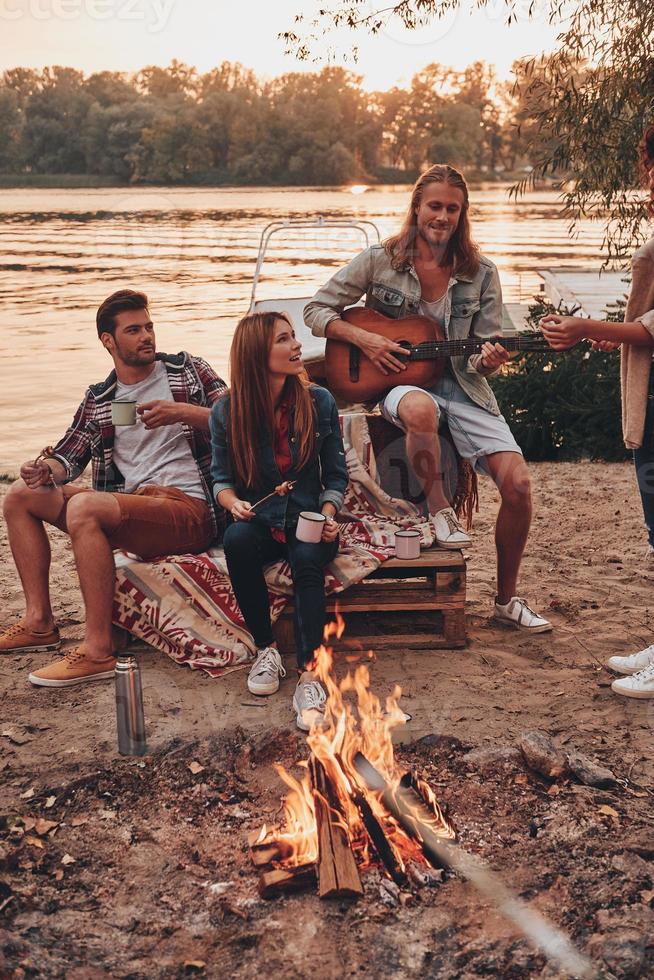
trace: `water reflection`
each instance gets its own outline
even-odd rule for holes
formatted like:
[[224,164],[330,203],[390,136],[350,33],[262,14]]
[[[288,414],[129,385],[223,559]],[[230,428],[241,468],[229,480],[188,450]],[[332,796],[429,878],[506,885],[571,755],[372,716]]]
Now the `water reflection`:
[[[407,187],[385,187],[354,195],[347,189],[201,189],[0,190],[0,353],[3,358],[1,471],[16,470],[17,464],[59,436],[69,421],[87,383],[102,379],[112,366],[95,332],[95,309],[110,291],[127,285],[149,293],[160,350],[188,349],[208,359],[225,376],[229,345],[236,319],[246,310],[261,230],[270,220],[317,215],[373,220],[383,237],[395,231],[404,214],[408,197]],[[601,226],[584,223],[574,244],[567,237],[567,222],[558,216],[555,192],[533,192],[518,202],[509,201],[505,188],[487,184],[473,189],[472,226],[484,252],[499,265],[506,302],[524,302],[539,289],[537,270],[553,266],[596,270],[602,235]],[[275,242],[265,266],[261,296],[309,296],[331,272],[365,245],[359,233],[329,229]]]

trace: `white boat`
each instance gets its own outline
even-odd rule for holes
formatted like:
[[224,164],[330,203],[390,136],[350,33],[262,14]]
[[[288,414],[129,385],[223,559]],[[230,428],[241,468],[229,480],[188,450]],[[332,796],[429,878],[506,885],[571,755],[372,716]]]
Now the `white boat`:
[[[302,345],[302,356],[310,374],[314,375],[311,366],[324,359],[325,339],[314,336],[304,322],[303,311],[313,295],[259,299],[257,294],[260,283],[262,269],[271,240],[276,236],[292,237],[297,230],[316,230],[322,233],[331,230],[353,230],[361,235],[363,248],[381,242],[380,233],[374,222],[363,219],[334,219],[321,216],[314,219],[287,219],[270,222],[262,231],[252,286],[249,313],[271,311],[285,312],[289,316],[297,338]],[[358,305],[364,305],[362,299]],[[326,234],[325,241],[329,241]]]

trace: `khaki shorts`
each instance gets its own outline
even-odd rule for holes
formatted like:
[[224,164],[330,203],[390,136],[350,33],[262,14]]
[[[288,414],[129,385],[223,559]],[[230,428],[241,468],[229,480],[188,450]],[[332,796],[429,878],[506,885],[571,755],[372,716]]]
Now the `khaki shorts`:
[[489,473],[486,457],[498,452],[522,453],[503,415],[495,415],[474,403],[453,378],[445,374],[430,390],[401,384],[391,390],[380,405],[383,416],[400,428],[404,429],[399,413],[399,405],[404,395],[414,391],[421,391],[430,396],[437,406],[439,417],[444,417],[447,421],[452,439],[460,456],[471,463],[477,472]]
[[[166,555],[191,552],[198,553],[208,548],[214,536],[212,516],[206,500],[193,497],[174,487],[154,486],[145,486],[131,493],[111,493],[119,505],[121,518],[118,527],[107,537],[113,549],[122,549],[145,559]],[[85,488],[64,486],[65,504],[57,523],[65,525],[65,513],[68,500],[77,493],[100,492]]]

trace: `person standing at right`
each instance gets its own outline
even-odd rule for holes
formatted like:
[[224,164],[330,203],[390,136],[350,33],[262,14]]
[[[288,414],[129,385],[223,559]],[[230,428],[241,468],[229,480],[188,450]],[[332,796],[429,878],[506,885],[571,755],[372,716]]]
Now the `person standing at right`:
[[[652,369],[654,341],[654,235],[635,252],[632,261],[632,284],[623,323],[599,321],[585,318],[548,314],[541,322],[541,329],[553,349],[567,349],[583,339],[589,339],[602,349],[609,350],[621,345],[622,418],[625,445],[632,450],[648,537],[648,563],[654,564],[654,373]],[[612,656],[606,665],[623,676],[612,683],[613,692],[635,698],[654,698],[654,644],[628,656]],[[646,129],[638,148],[642,175],[650,194],[649,212],[654,217],[654,123]]]

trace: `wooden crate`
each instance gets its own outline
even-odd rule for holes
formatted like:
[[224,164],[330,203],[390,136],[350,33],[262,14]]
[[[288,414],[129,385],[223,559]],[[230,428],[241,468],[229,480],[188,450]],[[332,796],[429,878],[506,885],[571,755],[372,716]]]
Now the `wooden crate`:
[[[466,592],[466,565],[460,550],[431,549],[422,552],[417,560],[390,558],[364,580],[327,600],[328,618],[333,618],[336,605],[346,621],[346,629],[342,641],[333,643],[335,649],[350,648],[379,650],[453,648],[464,647],[466,640],[464,612]],[[293,626],[293,604],[289,602],[273,629],[281,652],[290,653],[294,651]],[[414,625],[411,621],[398,629],[392,627],[393,613],[414,613],[403,619],[426,621],[427,631],[421,635],[413,631]],[[368,614],[382,630],[368,631],[359,636],[355,614]]]

